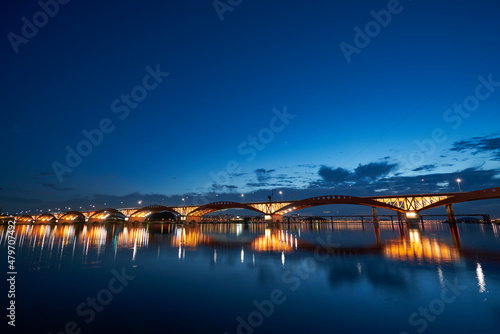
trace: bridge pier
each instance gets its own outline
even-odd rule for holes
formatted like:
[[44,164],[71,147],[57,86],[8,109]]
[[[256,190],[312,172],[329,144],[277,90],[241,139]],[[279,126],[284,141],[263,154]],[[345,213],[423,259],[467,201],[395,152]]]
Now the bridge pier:
[[282,215],[276,214],[272,214],[274,215],[266,215],[265,217],[265,221],[268,222],[279,223],[283,221],[284,217]]
[[201,222],[201,216],[185,216],[184,222],[185,221],[187,223],[197,223]]
[[380,229],[379,224],[375,224],[374,222],[374,230],[376,242],[377,247],[381,247],[381,246]]
[[454,213],[453,207],[452,204],[447,204],[446,207],[446,209],[448,217],[448,222],[451,223],[456,223],[456,219]]
[[460,236],[458,228],[456,224],[457,223],[451,223],[450,225],[449,223],[450,231],[454,245],[457,249],[460,249],[461,247]]
[[373,219],[373,223],[377,223],[379,222],[378,218],[377,209],[376,207],[372,207],[372,213]]
[[399,211],[397,211],[397,219],[399,224],[403,223],[403,216],[401,212]]
[[491,219],[489,214],[485,214],[484,216],[483,214],[483,223],[487,224],[491,224],[491,222],[492,224]]
[[129,223],[133,223],[137,222],[140,223],[144,223],[146,221],[146,217],[129,217],[128,221]]
[[421,218],[418,212],[413,211],[409,211],[405,213],[406,219],[406,221],[409,228],[419,228],[419,224],[421,223]]

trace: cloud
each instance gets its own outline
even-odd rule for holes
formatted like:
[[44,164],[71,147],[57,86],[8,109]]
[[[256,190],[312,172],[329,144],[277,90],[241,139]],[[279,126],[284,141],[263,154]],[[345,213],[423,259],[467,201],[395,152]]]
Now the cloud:
[[323,180],[328,183],[333,183],[337,184],[345,182],[346,180],[351,174],[352,173],[347,170],[339,167],[335,169],[326,166],[322,166],[319,170],[318,173],[320,177],[322,177]]
[[254,171],[256,175],[258,183],[259,182],[264,182],[268,181],[271,177],[271,173],[272,173],[276,170],[274,169],[266,170],[262,168],[258,169],[257,169]]
[[388,174],[393,170],[397,168],[397,163],[391,164],[386,161],[383,162],[374,162],[364,165],[360,164],[354,171],[353,179],[358,180],[366,180],[368,179],[375,180]]
[[448,173],[438,173],[415,176],[406,176],[386,178],[377,181],[379,187],[389,188],[392,193],[417,193],[423,186],[425,192],[433,193],[434,192],[455,192],[459,190],[456,181],[457,177],[462,180],[461,185],[463,191],[470,191],[487,188],[497,187],[500,183],[498,178],[500,171],[496,169],[487,170],[483,170],[476,167],[471,167],[458,172]]
[[59,187],[57,184],[45,182],[40,182],[40,186],[41,185],[48,188],[59,191],[69,191],[74,189],[72,188],[64,187]]
[[257,187],[265,187],[270,186],[270,184],[266,182],[251,182],[246,184],[248,187],[252,187],[256,188]]
[[487,135],[489,136],[477,137],[473,137],[469,139],[454,142],[452,146],[451,151],[461,152],[470,151],[474,155],[481,153],[492,153],[495,161],[500,161],[500,136],[496,135]]
[[431,171],[437,168],[436,164],[430,164],[426,165],[423,165],[419,167],[412,170],[412,171],[416,172],[423,171]]
[[340,167],[336,168],[331,168],[323,165],[319,170],[318,173],[324,182],[332,184],[341,184],[347,182],[367,182],[376,180],[387,175],[398,167],[397,163],[392,164],[385,161],[381,162],[372,162],[368,164],[359,164],[352,172],[346,169]]
[[239,187],[235,185],[222,185],[214,183],[213,185],[212,183],[212,191],[216,192],[219,191],[227,190],[232,191],[234,191]]
[[53,175],[53,173],[47,172],[42,172],[32,176],[33,179],[37,181],[41,186],[52,189],[52,190],[61,191],[68,191],[73,190],[73,188],[65,187],[61,187],[57,184],[45,181],[46,177],[49,176]]

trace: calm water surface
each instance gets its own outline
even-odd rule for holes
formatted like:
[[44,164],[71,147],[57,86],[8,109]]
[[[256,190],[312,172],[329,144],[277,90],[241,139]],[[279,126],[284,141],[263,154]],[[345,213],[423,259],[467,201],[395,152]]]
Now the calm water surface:
[[[395,224],[305,224],[285,224],[271,228],[266,224],[205,224],[186,226],[173,224],[39,225],[18,225],[16,248],[16,331],[27,333],[133,333],[137,332],[196,333],[445,333],[498,333],[500,325],[500,227],[491,225],[426,223],[412,228]],[[0,226],[1,248],[7,254],[6,225]]]

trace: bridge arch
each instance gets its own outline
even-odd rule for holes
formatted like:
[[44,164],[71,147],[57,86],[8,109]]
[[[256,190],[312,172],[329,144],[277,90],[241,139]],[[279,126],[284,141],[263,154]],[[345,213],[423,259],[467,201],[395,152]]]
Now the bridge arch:
[[135,220],[133,219],[139,219],[143,220],[150,215],[154,213],[165,212],[165,211],[170,212],[178,216],[178,212],[169,207],[168,207],[161,205],[151,205],[139,209],[135,211],[131,214],[130,215],[128,220],[132,222]]
[[118,210],[113,208],[106,208],[97,211],[88,217],[88,220],[104,220],[111,216],[117,215],[121,215],[124,219],[127,216]]
[[82,213],[78,211],[70,211],[63,214],[63,215],[59,217],[59,223],[65,222],[83,221],[84,223],[85,219],[85,215]]
[[192,211],[186,217],[200,217],[207,214],[217,211],[234,208],[237,209],[245,209],[254,211],[264,215],[264,212],[244,203],[240,203],[227,201],[220,202],[216,202],[210,203],[203,205]]
[[323,205],[342,204],[347,204],[368,206],[373,207],[391,210],[401,212],[405,212],[405,211],[395,206],[370,199],[366,198],[350,196],[338,195],[329,195],[327,196],[321,196],[313,197],[302,200],[296,201],[276,211],[275,214],[279,214],[282,215],[286,213],[295,211],[311,207],[319,206]]
[[432,208],[465,202],[480,200],[495,199],[500,199],[500,188],[490,188],[486,189],[468,192],[462,192],[456,193],[449,197],[445,199],[424,207],[417,211],[427,210]]
[[57,218],[54,214],[50,213],[44,213],[36,217],[34,223],[49,223],[54,221],[58,219]]
[[26,214],[17,217],[16,222],[21,223],[31,223],[35,221],[36,219],[36,217],[31,215]]

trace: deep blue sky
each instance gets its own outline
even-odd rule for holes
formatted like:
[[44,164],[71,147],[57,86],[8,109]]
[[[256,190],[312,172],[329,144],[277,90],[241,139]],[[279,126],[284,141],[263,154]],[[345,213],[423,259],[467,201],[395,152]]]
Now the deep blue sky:
[[[10,211],[92,203],[110,202],[115,206],[136,204],[139,199],[178,205],[182,196],[194,201],[233,199],[245,192],[247,200],[265,200],[270,189],[282,189],[286,196],[302,198],[319,194],[351,193],[355,195],[422,192],[422,182],[426,191],[457,191],[456,178],[461,177],[463,191],[499,186],[500,163],[500,83],[478,88],[483,99],[467,115],[447,112],[454,104],[473,103],[477,86],[486,81],[500,82],[499,5],[496,1],[401,1],[388,23],[347,61],[340,46],[342,42],[355,46],[355,26],[363,30],[374,18],[371,13],[387,9],[389,1],[245,1],[219,16],[211,1],[171,1],[79,1],[59,5],[59,11],[25,43],[13,47],[11,33],[22,36],[23,16],[31,23],[42,7],[35,1],[5,1],[1,3],[2,59],[2,126],[1,137],[3,162],[0,177],[0,206]],[[94,129],[107,117],[114,127],[81,163],[58,180],[53,162],[65,164],[67,145],[74,149],[85,137],[81,131]],[[148,67],[170,73],[122,121],[111,107],[112,102],[142,84]],[[281,130],[253,157],[249,152],[248,136],[266,135],[276,111],[283,112],[296,116],[282,129],[280,120],[274,124]],[[229,161],[237,162],[238,172],[225,173]],[[230,175],[225,179],[212,177],[210,173]],[[433,131],[438,131],[440,140],[432,139]],[[416,143],[433,143],[431,148]]]

